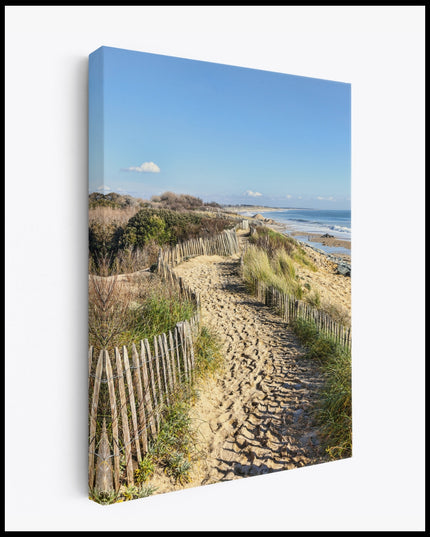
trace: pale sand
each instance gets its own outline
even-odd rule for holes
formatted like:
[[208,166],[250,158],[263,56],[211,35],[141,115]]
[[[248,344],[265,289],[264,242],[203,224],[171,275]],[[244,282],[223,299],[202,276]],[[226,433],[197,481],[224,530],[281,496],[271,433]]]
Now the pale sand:
[[[197,431],[199,458],[193,465],[190,483],[176,484],[159,468],[147,483],[157,487],[156,494],[197,486],[316,464],[329,460],[320,445],[318,429],[309,411],[324,380],[315,362],[304,358],[304,351],[290,328],[268,308],[247,293],[239,273],[239,255],[229,257],[211,256],[196,257],[178,266],[174,270],[192,288],[201,294],[203,324],[212,328],[221,339],[225,365],[217,375],[198,386],[199,396],[191,412],[192,422]],[[296,271],[303,285],[309,283],[312,291],[318,290],[322,299],[343,307],[349,316],[351,278],[336,274],[336,264],[310,248],[305,248],[318,269],[317,273],[296,264]],[[241,243],[247,240],[243,232],[239,232]]]
[[[307,283],[311,286],[310,293],[315,289],[319,293],[323,303],[335,306],[347,319],[351,320],[351,277],[340,275],[337,271],[337,264],[330,260],[324,255],[317,252],[310,247],[304,246],[306,252],[308,256],[316,266],[318,270],[315,272],[304,266],[296,264],[295,271],[301,281],[302,286]],[[347,255],[345,259],[349,259]]]
[[289,232],[289,236],[290,235],[294,237],[307,237],[309,241],[321,243],[326,246],[337,247],[342,247],[351,250],[351,242],[347,240],[341,239],[334,237],[324,237],[320,234],[312,233],[307,233],[296,231],[298,232]]
[[199,386],[199,398],[192,410],[192,420],[198,431],[201,456],[193,468],[191,482],[185,485],[175,484],[159,470],[149,483],[158,487],[158,493],[315,464],[328,460],[321,448],[317,428],[309,411],[324,380],[314,361],[304,358],[304,351],[290,328],[267,308],[247,293],[240,278],[238,257],[201,256],[188,261],[175,268],[175,272],[184,278],[186,283],[201,294],[203,323],[217,332],[221,338],[226,366],[216,377]]
[[[316,266],[318,270],[315,272],[301,265],[295,264],[295,270],[301,281],[302,286],[307,283],[311,287],[310,292],[316,290],[320,294],[322,301],[326,304],[332,304],[342,312],[344,317],[351,320],[351,277],[346,277],[338,273],[336,263],[332,261],[325,255],[315,251],[312,247],[302,242],[301,244],[305,250],[308,256]],[[351,249],[351,242],[333,238],[321,238],[321,235],[313,234],[305,234],[315,242],[320,242],[329,246],[340,246]],[[276,231],[283,233],[286,231],[286,226],[277,222],[276,224],[267,226]],[[345,260],[346,262],[351,263],[351,256],[348,254],[336,254],[334,255]],[[291,236],[305,236],[303,233],[287,232]]]

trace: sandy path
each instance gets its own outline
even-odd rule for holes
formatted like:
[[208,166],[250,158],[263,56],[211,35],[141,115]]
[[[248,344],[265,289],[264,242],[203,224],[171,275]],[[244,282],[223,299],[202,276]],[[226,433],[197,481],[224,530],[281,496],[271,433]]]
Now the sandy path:
[[320,462],[326,459],[320,447],[316,428],[309,413],[311,403],[323,380],[314,363],[303,358],[303,351],[291,330],[267,308],[246,292],[239,275],[238,257],[201,256],[175,267],[175,272],[184,278],[187,284],[201,294],[203,323],[215,329],[221,338],[225,355],[225,367],[218,375],[200,388],[200,395],[192,414],[201,436],[202,456],[193,473],[192,486],[299,467]]

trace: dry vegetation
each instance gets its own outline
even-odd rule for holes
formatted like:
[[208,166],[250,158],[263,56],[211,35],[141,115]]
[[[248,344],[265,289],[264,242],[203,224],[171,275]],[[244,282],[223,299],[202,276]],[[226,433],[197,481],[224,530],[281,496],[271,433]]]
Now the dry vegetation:
[[[319,289],[326,287],[328,264],[320,259],[314,254],[311,258],[295,240],[263,227],[258,227],[250,241],[254,244],[245,252],[243,260],[243,277],[252,293],[255,289],[257,280],[295,298],[304,300],[317,309],[329,314],[334,321],[350,327],[350,309],[338,303],[334,303],[329,299],[334,287],[328,289],[322,299]],[[350,457],[352,453],[351,396],[351,353],[349,349],[340,344],[332,337],[321,333],[314,322],[297,317],[292,324],[295,332],[306,349],[306,356],[315,360],[321,368],[325,378],[325,383],[314,409],[315,416],[321,428],[325,450],[334,459]],[[318,274],[322,270],[327,272],[318,279],[319,284],[315,285],[311,275]],[[307,281],[302,274],[307,274]],[[344,276],[337,276],[344,280]]]
[[149,268],[156,263],[159,247],[165,244],[172,244],[192,238],[210,236],[232,226],[233,221],[218,211],[219,206],[215,203],[203,203],[201,199],[188,195],[179,195],[167,192],[159,196],[155,196],[149,201],[113,193],[107,195],[92,193],[89,197],[89,253],[92,261],[91,270],[100,275],[99,258],[107,259],[110,274],[134,272]]

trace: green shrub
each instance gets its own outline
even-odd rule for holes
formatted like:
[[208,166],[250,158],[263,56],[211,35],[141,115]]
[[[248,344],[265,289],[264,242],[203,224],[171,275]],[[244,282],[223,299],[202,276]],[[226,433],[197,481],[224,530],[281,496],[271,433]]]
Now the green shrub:
[[146,454],[143,458],[139,463],[138,467],[135,471],[134,475],[135,481],[138,485],[146,481],[154,474],[155,468],[154,462],[149,454]]
[[168,456],[165,470],[166,474],[174,478],[176,484],[178,482],[182,485],[189,482],[190,478],[191,462],[185,458],[182,453],[174,453]]
[[189,402],[182,399],[178,396],[176,401],[171,404],[166,410],[163,416],[162,424],[158,435],[154,442],[150,445],[149,453],[152,459],[159,464],[165,464],[172,452],[179,452],[187,455],[191,453],[195,441],[194,432],[191,426],[191,419],[189,415]]
[[88,498],[102,505],[109,505],[117,502],[119,498],[118,493],[112,490],[110,491],[101,491],[95,488],[90,491]]
[[122,240],[122,247],[142,247],[150,241],[154,241],[160,245],[161,245],[169,241],[171,237],[171,232],[168,228],[166,221],[161,214],[157,214],[157,211],[153,211],[149,209],[143,209],[130,219],[125,228]]

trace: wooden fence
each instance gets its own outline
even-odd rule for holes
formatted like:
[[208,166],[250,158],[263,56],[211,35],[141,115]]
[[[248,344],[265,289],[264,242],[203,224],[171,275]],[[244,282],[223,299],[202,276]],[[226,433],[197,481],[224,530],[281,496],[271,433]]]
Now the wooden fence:
[[146,339],[130,346],[131,356],[126,346],[109,351],[103,348],[96,357],[93,346],[89,350],[88,362],[89,372],[89,487],[104,491],[118,490],[124,474],[127,485],[134,485],[134,471],[148,450],[149,442],[157,437],[163,420],[163,411],[171,402],[175,393],[183,389],[188,389],[193,381],[195,364],[193,343],[199,332],[200,318],[200,296],[185,284],[182,278],[175,274],[172,268],[186,259],[200,255],[231,255],[239,252],[239,244],[235,229],[231,229],[216,236],[204,239],[193,239],[169,248],[160,249],[157,269],[160,275],[173,286],[177,287],[184,298],[193,302],[196,308],[196,315],[189,321],[178,322],[173,331],[155,336],[151,342]]
[[173,331],[156,336],[150,342],[146,339],[140,342],[139,346],[131,344],[131,357],[126,347],[116,348],[110,353],[106,350],[101,350],[97,357],[90,346],[88,359],[89,369],[89,487],[104,491],[119,489],[121,476],[125,469],[126,481],[128,485],[134,484],[134,471],[148,450],[149,441],[156,438],[159,432],[164,410],[172,401],[175,393],[182,389],[189,387],[193,380],[195,362],[194,357],[193,342],[199,330],[200,314],[199,311],[192,320],[178,323]]
[[330,315],[304,302],[279,291],[279,290],[267,285],[260,281],[256,280],[253,285],[258,299],[270,307],[287,322],[300,318],[309,321],[314,321],[319,331],[331,337],[337,342],[346,348],[351,350],[351,329],[333,320]]
[[221,234],[211,237],[205,238],[191,239],[182,243],[179,243],[172,247],[160,249],[158,260],[158,265],[167,265],[173,267],[190,258],[202,255],[217,255],[228,256],[239,252],[239,244],[235,229],[223,231]]

